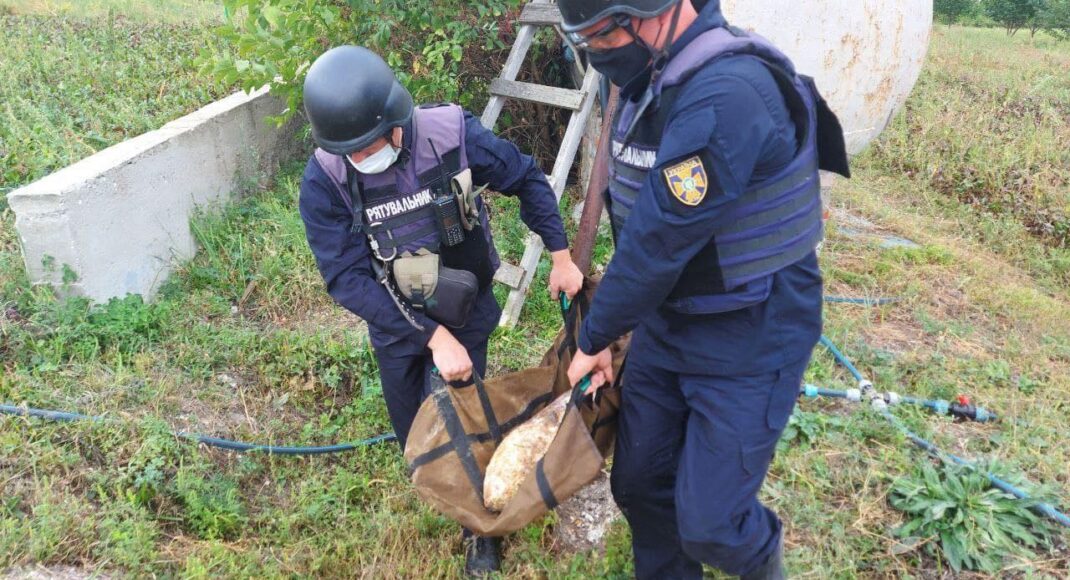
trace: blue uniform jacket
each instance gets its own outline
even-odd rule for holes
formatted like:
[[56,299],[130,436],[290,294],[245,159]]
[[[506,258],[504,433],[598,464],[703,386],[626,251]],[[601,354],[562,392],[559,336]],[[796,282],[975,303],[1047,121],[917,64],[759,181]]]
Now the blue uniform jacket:
[[[808,356],[821,331],[821,273],[814,254],[786,269],[732,291],[726,300],[735,302],[731,310],[719,314],[679,315],[661,307],[687,264],[710,240],[708,221],[749,186],[777,173],[792,160],[796,151],[795,128],[773,76],[759,60],[744,56],[727,56],[707,64],[681,87],[669,113],[656,161],[640,191],[578,339],[579,347],[590,355],[607,347],[613,340],[642,325],[632,345],[633,353],[655,353],[667,369],[700,374],[746,374],[778,369]],[[706,163],[710,191],[697,207],[685,206],[670,193],[662,171],[681,159],[698,154]],[[671,46],[670,58],[701,33],[725,24],[718,0],[709,0],[701,9],[698,20]]]
[[[305,224],[306,236],[330,295],[341,305],[368,322],[373,345],[377,348],[389,347],[392,354],[401,355],[422,353],[438,324],[418,314],[425,331],[421,333],[405,320],[385,289],[376,281],[372,268],[372,255],[366,236],[351,233],[352,217],[329,178],[313,156],[308,162],[300,188],[300,213]],[[521,198],[521,220],[541,237],[549,251],[567,249],[567,240],[554,193],[542,172],[531,157],[523,154],[510,142],[500,139],[481,125],[478,119],[466,112],[465,117],[467,156],[475,184],[489,184],[490,189]],[[463,329],[450,330],[465,346],[474,347],[492,333],[501,312],[489,288],[477,300],[468,324]],[[403,140],[406,150],[411,131],[405,130]]]

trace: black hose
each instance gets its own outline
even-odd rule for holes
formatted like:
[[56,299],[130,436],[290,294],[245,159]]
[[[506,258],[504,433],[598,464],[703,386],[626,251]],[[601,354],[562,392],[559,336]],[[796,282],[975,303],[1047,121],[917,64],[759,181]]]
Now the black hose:
[[[258,452],[276,455],[306,456],[346,452],[397,439],[395,434],[389,433],[351,443],[346,443],[323,446],[281,446],[258,444],[232,440],[193,433],[177,431],[172,433],[178,437],[216,448],[240,452]],[[76,413],[6,405],[0,405],[0,414],[39,418],[47,420],[68,422],[77,421],[106,422],[105,418]]]

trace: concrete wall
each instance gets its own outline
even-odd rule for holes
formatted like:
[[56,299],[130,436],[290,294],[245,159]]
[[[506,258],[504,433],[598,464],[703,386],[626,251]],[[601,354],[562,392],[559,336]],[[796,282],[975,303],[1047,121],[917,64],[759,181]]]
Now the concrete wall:
[[68,285],[70,292],[100,301],[134,292],[151,298],[177,262],[193,257],[196,248],[188,223],[194,207],[221,203],[250,185],[270,176],[280,164],[308,150],[295,133],[302,122],[298,119],[278,130],[264,117],[280,113],[284,105],[262,89],[252,94],[236,93],[155,130],[106,149],[9,194],[9,202],[16,215],[16,224],[30,281],[62,287],[65,268],[77,275],[77,280]]

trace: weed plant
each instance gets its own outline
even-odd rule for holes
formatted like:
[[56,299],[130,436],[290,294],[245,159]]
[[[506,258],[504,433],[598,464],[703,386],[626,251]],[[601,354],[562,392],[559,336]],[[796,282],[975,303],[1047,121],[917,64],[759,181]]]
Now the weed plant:
[[895,479],[890,492],[890,503],[908,515],[911,519],[895,531],[909,545],[925,542],[925,551],[946,561],[954,571],[975,570],[991,573],[1002,571],[1009,556],[1020,556],[1028,560],[1036,557],[1035,548],[1049,548],[1055,533],[1054,525],[1031,510],[1036,501],[1023,501],[992,487],[984,476],[973,470],[951,464],[936,466],[921,461],[913,474]]

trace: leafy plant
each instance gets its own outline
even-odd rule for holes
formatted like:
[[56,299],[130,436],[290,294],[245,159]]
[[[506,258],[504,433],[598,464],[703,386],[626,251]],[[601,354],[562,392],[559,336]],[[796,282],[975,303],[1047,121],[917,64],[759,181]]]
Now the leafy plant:
[[414,3],[397,0],[224,0],[225,24],[217,30],[222,42],[203,51],[198,61],[203,72],[209,73],[225,84],[239,83],[247,92],[270,84],[272,91],[287,101],[287,110],[275,120],[283,123],[300,109],[304,76],[310,63],[329,48],[346,44],[359,44],[379,52],[418,101],[450,100],[468,107],[481,91],[481,86],[459,82],[462,61],[480,61],[478,51],[501,50],[504,46],[500,23],[507,12],[519,5],[519,0],[481,0],[475,3],[459,0]]
[[1070,40],[1070,0],[1048,0],[1046,6],[1042,9],[1039,17],[1042,21],[1046,32],[1061,40]]
[[203,539],[232,539],[238,536],[247,519],[244,505],[242,503],[237,485],[231,480],[223,476],[217,476],[210,479],[206,479],[188,470],[179,470],[175,483],[175,494],[185,509],[184,519],[194,534]]
[[983,475],[964,467],[946,464],[936,468],[931,463],[922,463],[918,473],[896,479],[891,486],[890,501],[892,506],[906,513],[910,519],[895,532],[899,537],[908,539],[908,545],[926,538],[925,550],[932,555],[943,558],[955,571],[976,570],[994,573],[1001,569],[1006,558],[1013,556],[1034,557],[1033,548],[1049,546],[1055,531],[1047,521],[1030,510],[1031,502],[1017,499],[993,487]]
[[143,351],[163,337],[169,324],[171,311],[169,305],[163,303],[147,304],[140,296],[132,295],[122,298],[115,298],[102,305],[92,305],[88,299],[77,297],[62,301],[46,290],[41,289],[34,292],[26,305],[27,318],[33,324],[11,327],[11,338],[13,343],[22,345],[29,358],[26,362],[40,371],[54,370],[64,363],[72,361],[88,361],[104,355],[123,357]]
[[1029,27],[1032,34],[1035,34],[1038,10],[1043,9],[1046,0],[984,0],[984,7],[986,12],[992,19],[1005,28],[1007,34],[1013,36],[1020,28]]
[[790,416],[789,421],[778,443],[778,451],[781,451],[792,445],[796,445],[809,447],[825,433],[829,427],[837,427],[842,426],[842,421],[837,417],[818,412],[811,412],[798,409]]
[[121,475],[119,485],[130,505],[137,507],[148,507],[164,488],[165,480],[168,472],[173,472],[182,448],[171,433],[168,425],[160,421],[146,420],[144,424],[143,439],[142,443],[120,471]]

